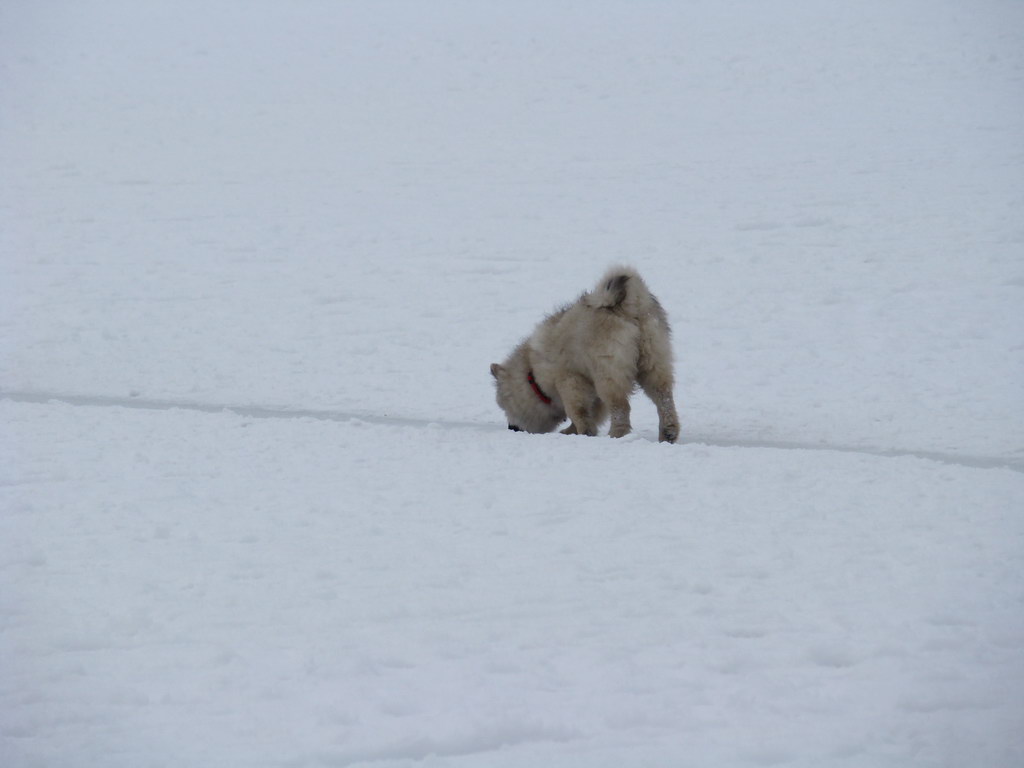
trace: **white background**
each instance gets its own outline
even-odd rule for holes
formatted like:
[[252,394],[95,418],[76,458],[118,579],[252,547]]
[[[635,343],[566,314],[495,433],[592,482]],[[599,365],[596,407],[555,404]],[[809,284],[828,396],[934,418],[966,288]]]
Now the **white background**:
[[[7,766],[1017,766],[1024,762],[1024,437],[1024,11],[1018,2],[557,2],[86,2],[0,5],[0,414],[0,759]],[[654,407],[634,398],[634,435],[619,441],[507,433],[487,371],[545,314],[590,287],[611,262],[634,263],[668,311],[674,326],[682,445],[657,445]]]

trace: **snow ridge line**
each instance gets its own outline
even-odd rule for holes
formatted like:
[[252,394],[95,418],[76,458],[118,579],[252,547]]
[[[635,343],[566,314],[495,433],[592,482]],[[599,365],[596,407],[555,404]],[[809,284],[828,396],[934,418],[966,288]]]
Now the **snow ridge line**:
[[99,395],[80,395],[46,392],[0,391],[0,400],[23,403],[44,404],[55,402],[73,406],[90,407],[117,407],[130,409],[158,411],[179,410],[213,414],[227,414],[260,419],[307,419],[338,422],[361,422],[389,426],[410,426],[425,427],[433,425],[487,431],[505,427],[494,424],[464,421],[445,421],[321,409],[309,409],[273,406],[219,404],[170,399],[149,399],[137,397],[123,397]]
[[[361,422],[386,426],[447,427],[485,431],[504,431],[503,425],[482,422],[460,421],[442,421],[419,418],[337,411],[333,410],[203,403],[183,400],[69,394],[46,392],[0,391],[0,400],[22,403],[43,404],[55,402],[78,407],[116,407],[140,410],[165,411],[177,409],[201,413],[220,414],[225,413],[255,419],[308,419],[337,422]],[[886,457],[910,457],[970,468],[987,469],[1005,469],[1024,474],[1024,458],[965,454],[922,450],[873,448],[868,446],[778,440],[766,440],[688,433],[681,444],[728,448],[755,448],[785,450],[824,451]]]

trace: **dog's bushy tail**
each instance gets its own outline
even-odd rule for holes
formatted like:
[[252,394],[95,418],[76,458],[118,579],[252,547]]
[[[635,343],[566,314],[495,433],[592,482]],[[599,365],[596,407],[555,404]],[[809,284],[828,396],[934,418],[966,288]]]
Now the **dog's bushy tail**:
[[609,309],[620,309],[630,314],[636,314],[649,299],[650,294],[643,280],[634,268],[622,266],[614,266],[608,270],[587,298],[587,303],[594,308]]

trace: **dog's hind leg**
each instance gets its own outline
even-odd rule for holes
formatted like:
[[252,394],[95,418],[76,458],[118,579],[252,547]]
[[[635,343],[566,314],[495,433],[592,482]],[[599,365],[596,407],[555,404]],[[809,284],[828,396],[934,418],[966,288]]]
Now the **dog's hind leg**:
[[648,376],[641,379],[640,383],[645,393],[655,405],[659,419],[659,442],[665,442],[674,443],[679,436],[679,421],[674,402],[671,379],[666,381],[655,376]]
[[659,441],[674,443],[678,437],[680,428],[673,397],[674,381],[669,325],[664,311],[660,304],[652,297],[652,312],[642,323],[639,366],[637,380],[644,392],[655,404],[659,418]]
[[659,441],[664,442],[675,443],[678,438],[680,429],[678,416],[675,408],[672,390],[657,391],[655,401],[659,416]]

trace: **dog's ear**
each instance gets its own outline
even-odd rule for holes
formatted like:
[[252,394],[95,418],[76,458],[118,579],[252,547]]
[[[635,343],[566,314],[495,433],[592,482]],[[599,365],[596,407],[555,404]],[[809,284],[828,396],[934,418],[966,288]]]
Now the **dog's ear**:
[[495,363],[490,366],[491,375],[497,380],[505,370],[500,364]]

